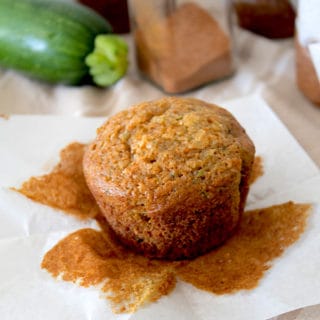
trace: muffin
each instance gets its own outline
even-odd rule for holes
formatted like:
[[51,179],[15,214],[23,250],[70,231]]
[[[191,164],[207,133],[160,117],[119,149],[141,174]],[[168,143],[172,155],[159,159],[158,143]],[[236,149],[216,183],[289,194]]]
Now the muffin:
[[243,211],[249,187],[249,179],[254,158],[255,148],[245,131],[231,114],[222,108],[196,99],[187,99],[171,97],[136,105],[113,116],[98,129],[95,141],[87,148],[84,158],[84,173],[89,187],[107,221],[121,242],[130,248],[149,257],[175,260],[195,257],[221,244],[233,234]]

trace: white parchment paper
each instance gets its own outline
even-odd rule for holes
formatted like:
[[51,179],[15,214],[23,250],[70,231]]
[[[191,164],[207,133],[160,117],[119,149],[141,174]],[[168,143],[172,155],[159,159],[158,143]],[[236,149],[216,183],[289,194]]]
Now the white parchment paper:
[[[179,282],[173,293],[141,309],[133,315],[113,315],[107,301],[101,297],[98,288],[81,288],[74,284],[53,279],[46,271],[39,268],[43,255],[62,238],[73,231],[87,226],[96,227],[93,222],[82,222],[59,211],[34,202],[7,188],[14,186],[18,186],[32,175],[40,175],[50,170],[58,160],[58,153],[65,145],[73,141],[88,142],[95,136],[95,130],[106,118],[77,118],[65,116],[13,116],[6,120],[0,118],[0,318],[6,320],[78,319],[143,319],[266,319],[284,312],[320,302],[320,185],[320,175],[319,170],[262,99],[258,96],[249,96],[237,100],[226,102],[221,104],[235,115],[256,144],[257,154],[263,157],[265,173],[252,187],[248,201],[248,208],[257,208],[292,200],[299,202],[312,202],[314,206],[309,220],[307,229],[299,241],[289,248],[284,255],[275,261],[256,289],[220,296],[201,291],[186,283]],[[119,111],[112,109],[112,113]]]

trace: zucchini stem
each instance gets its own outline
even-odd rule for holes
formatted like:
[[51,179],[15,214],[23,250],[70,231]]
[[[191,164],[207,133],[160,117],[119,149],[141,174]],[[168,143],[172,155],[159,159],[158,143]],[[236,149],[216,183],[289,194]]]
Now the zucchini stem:
[[112,85],[125,75],[128,67],[128,61],[127,57],[128,53],[128,45],[123,39],[118,36],[109,34],[104,34],[96,36],[94,43],[94,49],[85,59],[85,63],[89,68],[89,72],[93,80],[96,85],[104,87]]

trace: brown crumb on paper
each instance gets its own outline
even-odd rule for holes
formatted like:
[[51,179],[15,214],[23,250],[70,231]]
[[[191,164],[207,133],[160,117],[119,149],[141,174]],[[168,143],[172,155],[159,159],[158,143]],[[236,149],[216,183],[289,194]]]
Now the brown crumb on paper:
[[46,269],[55,277],[62,275],[62,279],[66,281],[78,282],[82,286],[87,287],[92,285],[103,284],[102,291],[107,294],[107,298],[111,301],[114,312],[133,312],[145,303],[158,300],[161,296],[166,295],[174,289],[176,282],[176,278],[174,272],[176,263],[153,261],[125,250],[122,248],[117,251],[117,244],[109,241],[107,235],[103,232],[92,229],[81,229],[69,235],[61,241],[46,254],[42,262],[42,268]]
[[118,243],[105,220],[100,213],[85,183],[82,172],[82,160],[84,145],[74,143],[62,150],[60,162],[50,174],[27,181],[19,191],[34,200],[75,214],[79,217],[94,218],[101,227],[101,231],[88,228],[79,230],[64,238],[45,254],[41,266],[55,277],[61,276],[63,280],[73,282],[85,287],[98,285],[111,303],[114,313],[133,312],[145,304],[156,301],[174,290],[178,278],[199,288],[215,294],[225,294],[256,287],[264,274],[271,266],[271,262],[283,253],[285,249],[297,241],[305,229],[310,205],[290,202],[268,208],[245,212],[236,234],[223,245],[205,255],[190,261],[171,262],[160,260],[153,260],[131,252]]
[[16,190],[29,198],[33,200],[52,207],[63,210],[82,219],[93,217],[99,213],[98,207],[86,184],[82,169],[82,161],[85,148],[85,144],[76,143],[72,143],[62,150],[60,154],[60,161],[49,174],[38,177],[31,177],[28,181],[24,182],[21,188]]
[[5,120],[9,120],[10,116],[7,114],[2,114],[1,112],[0,117],[1,118],[3,118]]
[[263,160],[261,156],[256,156],[254,160],[254,161],[251,174],[249,183],[252,184],[260,177],[264,174],[263,164]]
[[224,245],[210,252],[191,261],[175,262],[169,262],[158,260],[152,260],[125,250],[122,246],[116,250],[117,244],[110,241],[110,236],[104,232],[88,229],[79,230],[63,239],[45,255],[41,267],[47,269],[55,278],[62,273],[63,280],[76,282],[80,279],[80,285],[87,286],[103,283],[102,291],[107,293],[107,297],[111,302],[114,312],[118,313],[135,311],[146,303],[156,301],[163,296],[168,294],[174,289],[178,277],[198,288],[217,294],[224,294],[246,289],[252,289],[257,286],[264,273],[271,266],[270,262],[281,255],[285,249],[296,241],[304,230],[310,205],[288,203],[259,210],[251,211],[245,213],[237,234]]
[[224,245],[211,252],[206,255],[199,257],[182,268],[178,270],[178,276],[183,280],[192,284],[198,288],[214,293],[219,294],[231,293],[239,290],[248,289],[252,289],[257,286],[265,271],[271,267],[270,262],[281,255],[285,249],[298,240],[305,228],[308,212],[311,206],[308,204],[296,204],[292,202],[282,204],[263,209],[245,212],[241,221],[238,232]]

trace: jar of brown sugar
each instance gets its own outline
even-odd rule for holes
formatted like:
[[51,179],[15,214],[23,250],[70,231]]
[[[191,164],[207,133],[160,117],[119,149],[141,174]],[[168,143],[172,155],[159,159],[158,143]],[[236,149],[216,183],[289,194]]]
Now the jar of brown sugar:
[[233,2],[239,26],[250,31],[268,38],[283,38],[292,37],[294,33],[295,11],[293,6],[289,0],[233,0]]
[[298,14],[296,22],[295,50],[296,68],[296,77],[297,85],[301,92],[312,102],[316,105],[320,107],[320,58],[319,60],[320,52],[320,25],[319,21],[320,15],[320,11],[319,0],[300,0],[298,7]]
[[89,7],[97,12],[105,18],[106,18],[111,25],[114,33],[127,33],[130,31],[129,24],[129,20],[127,0],[76,0],[79,2]]
[[232,40],[229,19],[229,1],[224,0],[206,1],[141,0],[129,0],[130,10],[135,43],[138,68],[144,75],[168,93],[181,93],[198,87],[209,82],[230,76],[234,70],[234,64],[232,50]]

